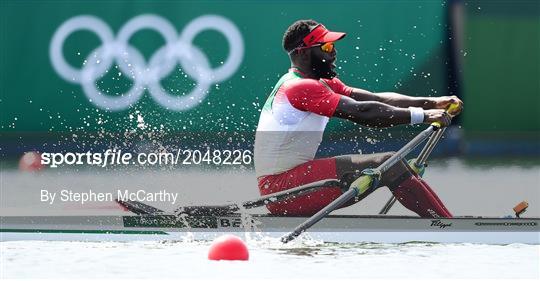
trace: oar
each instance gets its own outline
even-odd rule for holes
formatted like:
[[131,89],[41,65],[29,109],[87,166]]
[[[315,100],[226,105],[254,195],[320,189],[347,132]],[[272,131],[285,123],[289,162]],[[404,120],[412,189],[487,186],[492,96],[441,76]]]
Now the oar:
[[[408,162],[410,166],[418,175],[423,176],[425,171],[426,163],[427,159],[433,150],[436,145],[442,137],[447,127],[445,127],[439,130],[438,130],[431,135],[428,141],[422,150],[417,158],[409,160]],[[391,196],[378,214],[387,214],[397,200],[394,196]],[[457,110],[459,105],[457,104],[451,104],[447,109],[447,113],[451,114]],[[440,124],[436,124],[432,124],[440,127]]]
[[341,186],[341,181],[337,179],[327,179],[303,185],[286,190],[266,195],[256,199],[240,203],[236,203],[214,206],[184,206],[177,208],[173,213],[178,216],[183,214],[192,215],[228,215],[238,211],[241,209],[249,209],[263,206],[269,203],[281,201],[310,192],[323,187],[332,187]]
[[352,183],[350,188],[331,203],[304,222],[298,226],[292,231],[280,238],[282,242],[286,243],[294,239],[313,225],[318,222],[331,212],[338,208],[353,198],[363,194],[370,188],[375,188],[382,174],[412,151],[416,147],[425,140],[435,131],[439,129],[440,124],[432,124],[409,142],[402,148],[384,162],[378,167],[374,169],[367,169],[362,172],[362,176]]

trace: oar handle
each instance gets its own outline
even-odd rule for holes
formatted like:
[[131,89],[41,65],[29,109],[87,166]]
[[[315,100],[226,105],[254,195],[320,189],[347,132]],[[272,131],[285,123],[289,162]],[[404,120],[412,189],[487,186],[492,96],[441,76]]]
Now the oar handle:
[[[446,112],[452,116],[456,113],[459,108],[459,104],[457,103],[452,103],[447,107]],[[441,128],[442,126],[442,124],[440,122],[436,121],[437,122],[433,122],[431,125],[437,128]]]
[[455,114],[459,108],[459,103],[453,103],[451,104],[450,104],[446,111],[450,114],[450,115],[455,116]]

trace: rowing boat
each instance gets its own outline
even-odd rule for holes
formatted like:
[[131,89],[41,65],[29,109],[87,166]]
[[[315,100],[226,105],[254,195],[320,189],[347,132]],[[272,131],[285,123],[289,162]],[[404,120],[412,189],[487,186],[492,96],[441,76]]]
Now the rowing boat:
[[[153,240],[182,240],[188,237],[197,240],[209,240],[224,233],[255,233],[270,237],[279,237],[295,226],[305,221],[306,217],[288,217],[268,215],[248,215],[232,214],[224,216],[177,216],[164,214],[154,215],[96,216],[6,216],[0,217],[1,230],[1,241],[20,240],[114,241]],[[476,217],[457,217],[449,219],[433,219],[405,216],[394,216],[382,215],[372,216],[350,215],[329,215],[316,224],[308,234],[311,238],[328,242],[351,243],[369,242],[378,243],[401,243],[418,241],[440,243],[467,243],[506,244],[515,243],[540,244],[540,218],[498,218]]]
[[[349,243],[364,242],[387,243],[419,242],[500,244],[521,243],[540,245],[540,218],[519,218],[529,205],[524,201],[514,208],[516,218],[460,217],[435,219],[404,216],[391,216],[385,215],[395,201],[392,197],[377,216],[347,215],[328,215],[334,210],[353,198],[360,198],[365,191],[371,188],[376,188],[382,173],[402,159],[424,140],[430,138],[418,157],[410,162],[417,173],[422,174],[426,159],[443,134],[444,129],[440,130],[440,124],[432,124],[375,169],[366,169],[354,180],[362,182],[358,185],[352,185],[346,178],[322,180],[263,196],[257,199],[244,202],[214,206],[180,206],[172,214],[137,201],[115,201],[131,215],[99,216],[0,216],[0,241],[17,240],[78,240],[91,241],[169,240],[202,239],[211,239],[225,232],[242,233],[256,233],[271,237],[280,237],[281,242],[286,243],[309,230],[309,236],[327,242]],[[265,206],[269,202],[276,202],[329,186],[340,187],[343,191],[342,195],[311,217],[290,217],[265,214],[257,215],[243,213],[243,210]]]

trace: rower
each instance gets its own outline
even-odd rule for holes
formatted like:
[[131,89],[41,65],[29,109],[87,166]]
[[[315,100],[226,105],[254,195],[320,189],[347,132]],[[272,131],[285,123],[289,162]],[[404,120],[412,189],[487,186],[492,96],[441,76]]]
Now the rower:
[[[458,104],[458,109],[453,112],[456,116],[462,109],[462,101],[455,96],[431,97],[412,97],[396,93],[375,93],[365,90],[348,86],[339,79],[335,70],[336,54],[336,42],[344,38],[346,33],[329,31],[325,26],[312,20],[299,20],[289,27],[283,37],[283,47],[288,54],[291,62],[291,68],[278,81],[262,109],[257,129],[255,144],[255,167],[261,195],[272,194],[310,183],[327,179],[340,179],[347,175],[360,175],[359,171],[378,166],[392,155],[392,152],[363,155],[354,154],[315,159],[316,152],[322,140],[322,136],[329,118],[335,117],[349,120],[361,125],[373,127],[390,127],[398,125],[439,122],[443,126],[449,126],[451,118],[444,110],[451,104]],[[379,186],[387,186],[402,205],[423,217],[448,217],[452,216],[440,199],[425,181],[416,174],[405,162],[401,161],[383,174]],[[340,188],[329,186],[292,199],[266,204],[271,214],[295,216],[311,216],[337,198],[342,192]],[[368,195],[375,189],[371,189],[361,197]],[[356,202],[349,202],[346,206]]]

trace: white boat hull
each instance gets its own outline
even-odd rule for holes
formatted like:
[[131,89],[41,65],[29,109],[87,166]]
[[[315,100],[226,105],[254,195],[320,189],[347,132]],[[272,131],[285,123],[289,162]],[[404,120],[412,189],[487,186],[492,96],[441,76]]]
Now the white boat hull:
[[[0,241],[25,240],[95,241],[177,240],[210,240],[225,233],[234,233],[241,235],[248,233],[254,237],[261,235],[265,237],[280,237],[305,220],[303,217],[279,217],[267,215],[256,215],[243,218],[239,216],[217,217],[212,216],[183,219],[178,219],[172,216],[162,215],[150,216],[88,216],[22,217],[0,217],[1,224]],[[377,243],[431,242],[438,243],[465,243],[508,244],[515,243],[540,244],[540,219],[536,218],[507,219],[495,218],[477,218],[467,217],[448,219],[427,219],[412,217],[371,216],[328,216],[309,230],[309,237],[327,242],[352,243],[372,242]]]
[[[344,243],[403,243],[414,242],[437,243],[468,243],[501,245],[518,243],[538,245],[540,240],[539,233],[523,232],[496,232],[482,233],[460,232],[445,233],[429,232],[315,232],[310,232],[309,236],[313,239],[327,242]],[[193,241],[210,240],[221,235],[228,234],[232,234],[229,232],[188,233],[176,232],[171,232],[164,234],[156,234],[152,235],[144,234],[102,234],[80,233],[25,233],[5,232],[0,234],[0,241],[77,241],[98,242],[111,241],[118,242],[141,241]],[[268,233],[261,233],[264,237],[278,238],[285,234],[285,232],[272,232]],[[233,234],[243,237],[245,232]]]

